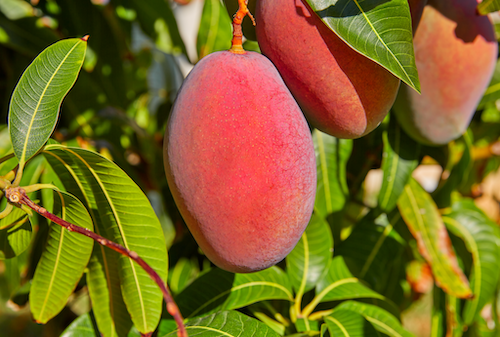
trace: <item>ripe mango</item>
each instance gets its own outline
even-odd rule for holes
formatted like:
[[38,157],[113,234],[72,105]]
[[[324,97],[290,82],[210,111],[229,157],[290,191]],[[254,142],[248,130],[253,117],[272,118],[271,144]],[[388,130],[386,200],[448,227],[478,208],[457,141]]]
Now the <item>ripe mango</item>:
[[400,81],[387,70],[354,50],[344,42],[322,22],[318,15],[309,7],[305,0],[258,0],[256,10],[256,34],[262,53],[268,57],[278,69],[286,84],[303,110],[308,120],[314,127],[338,138],[358,138],[372,131],[384,119],[395,99]]
[[229,50],[210,54],[198,62],[183,83],[173,107],[164,139],[164,161],[167,180],[175,201],[188,227],[202,250],[213,263],[229,272],[252,272],[267,268],[282,260],[294,247],[308,224],[313,208],[316,186],[316,169],[314,147],[307,123],[299,107],[271,62],[262,55],[252,52],[237,55]]
[[430,2],[424,9],[421,20],[414,37],[414,49],[421,86],[421,95],[404,85],[401,88],[394,106],[394,112],[405,131],[416,140],[427,145],[442,145],[461,136],[467,128],[478,104],[493,74],[497,58],[498,48],[492,25],[487,16],[477,16],[475,12],[477,4],[476,0],[442,0]]

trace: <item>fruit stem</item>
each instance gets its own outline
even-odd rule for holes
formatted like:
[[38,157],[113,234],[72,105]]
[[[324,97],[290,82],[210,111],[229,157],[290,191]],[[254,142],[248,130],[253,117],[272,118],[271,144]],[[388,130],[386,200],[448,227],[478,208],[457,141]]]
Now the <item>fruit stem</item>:
[[242,46],[242,40],[243,34],[241,25],[245,16],[248,15],[252,21],[255,26],[255,21],[247,6],[249,0],[238,0],[239,8],[233,18],[233,35],[232,44],[230,52],[237,54],[245,54],[246,52]]

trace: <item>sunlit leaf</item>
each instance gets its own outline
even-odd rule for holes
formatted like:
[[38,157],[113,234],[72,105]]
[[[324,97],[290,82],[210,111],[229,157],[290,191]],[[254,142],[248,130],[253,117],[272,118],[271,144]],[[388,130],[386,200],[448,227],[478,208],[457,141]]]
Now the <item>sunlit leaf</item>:
[[346,310],[336,310],[330,315],[325,317],[324,320],[328,327],[331,336],[348,337],[360,336],[367,337],[378,337],[380,335],[370,322],[365,319],[361,314],[354,311]]
[[292,251],[286,258],[287,269],[286,270],[294,289],[301,296],[306,292],[314,288],[316,284],[327,267],[332,257],[333,249],[333,240],[329,224],[322,218],[314,213],[307,227],[300,240]]
[[60,337],[100,337],[98,332],[93,325],[92,320],[89,314],[85,314],[80,316],[71,323],[63,332]]
[[[186,325],[186,330],[189,336],[210,337],[222,336],[227,337],[252,337],[256,336],[269,337],[278,337],[279,335],[266,325],[259,321],[236,311],[222,311],[200,318],[189,320]],[[157,337],[177,336],[177,330],[164,335],[160,335]]]
[[470,280],[474,298],[465,302],[464,313],[463,311],[464,324],[469,325],[473,322],[477,314],[491,298],[495,291],[500,277],[498,271],[500,267],[500,232],[496,223],[487,217],[481,210],[477,208],[472,200],[464,199],[453,204],[452,212],[443,217],[444,222],[450,231],[464,240],[467,248],[472,255],[473,263]]
[[454,165],[445,182],[433,195],[433,198],[439,208],[451,207],[451,196],[452,192],[461,186],[465,182],[467,182],[473,164],[471,154],[472,141],[469,134],[465,133],[462,137],[464,146],[462,154],[459,161]]
[[[93,240],[78,233],[68,231],[59,225],[53,223],[50,225],[49,236],[46,245],[36,269],[33,279],[30,294],[30,306],[34,319],[38,322],[45,323],[52,318],[62,310],[82,275],[92,252]],[[60,218],[75,225],[92,230],[93,226],[92,221],[85,208],[74,196],[60,191],[54,191],[54,208],[53,213]]]
[[367,320],[379,331],[391,337],[412,337],[413,335],[404,329],[398,319],[384,309],[374,305],[353,301],[346,301],[337,306],[334,311],[341,310],[346,310],[353,311],[363,316]]
[[394,0],[390,1],[378,0],[361,1],[357,0],[340,0],[336,1],[330,0],[307,0],[312,9],[316,12],[326,25],[332,29],[338,36],[357,51],[383,66],[415,90],[420,92],[420,85],[414,57],[411,18],[407,0]]
[[459,266],[449,237],[436,205],[428,193],[412,178],[406,187],[398,202],[398,207],[402,217],[410,230],[417,241],[420,254],[425,258],[431,267],[437,285],[451,295],[461,298],[470,298],[472,294],[468,281]]
[[175,299],[183,316],[186,318],[197,316],[219,310],[225,310],[236,309],[260,301],[274,299],[280,299],[293,301],[293,295],[291,286],[287,274],[277,267],[273,267],[256,273],[240,274],[234,274],[215,268],[202,275],[182,291]]
[[27,215],[24,211],[19,208],[14,207],[10,214],[6,217],[0,220],[0,260],[12,258],[19,255],[27,249],[31,241],[32,235],[32,227]]
[[[167,276],[168,260],[164,238],[160,224],[147,198],[137,185],[116,165],[105,158],[93,152],[76,148],[69,148],[58,145],[50,145],[45,148],[44,155],[65,184],[68,191],[80,197],[91,211],[91,215],[96,225],[96,231],[114,241],[135,252],[147,262],[159,275],[165,281]],[[122,293],[124,301],[135,325],[140,332],[147,333],[155,329],[159,321],[161,313],[162,295],[159,289],[144,270],[127,257],[120,256],[118,268]]]
[[323,217],[327,216],[334,212],[340,211],[344,206],[348,192],[346,177],[346,165],[352,150],[353,142],[350,140],[339,139],[315,129],[313,132],[313,139],[315,148],[317,168],[317,189],[314,209],[317,214]]
[[393,267],[395,262],[402,253],[406,245],[405,240],[393,229],[400,217],[399,214],[390,214],[389,216],[384,213],[374,219],[372,214],[368,213],[356,226],[350,236],[344,241],[340,243],[336,249],[336,254],[341,255],[345,258],[349,266],[353,267],[351,271],[358,277],[365,280],[371,285],[379,290],[389,284],[391,275],[390,271]]
[[10,102],[9,115],[9,131],[15,154],[19,161],[21,166],[37,152],[41,149],[52,133],[57,122],[60,107],[64,98],[76,80],[85,56],[86,46],[86,39],[73,38],[59,41],[45,49],[30,65],[23,74],[14,91]]
[[230,19],[224,6],[219,0],[206,0],[204,3],[199,30],[198,32],[197,45],[198,58],[200,59],[213,52],[227,50],[231,47],[232,31],[231,19]]
[[486,15],[493,12],[500,11],[500,0],[484,0],[477,5],[477,12],[481,15]]
[[358,279],[353,276],[347,267],[342,256],[337,256],[332,261],[329,267],[328,273],[318,282],[316,289],[316,296],[314,302],[321,302],[359,298],[374,298],[383,299],[384,297],[369,288]]
[[419,144],[412,139],[403,131],[395,118],[391,118],[389,124],[388,128],[383,134],[384,148],[382,162],[383,179],[381,189],[378,198],[378,205],[382,211],[389,212],[396,206],[397,201],[410,177],[413,171],[418,166]]
[[173,293],[178,293],[181,291],[195,279],[199,272],[198,261],[181,257],[175,266],[169,274],[169,284],[170,288]]

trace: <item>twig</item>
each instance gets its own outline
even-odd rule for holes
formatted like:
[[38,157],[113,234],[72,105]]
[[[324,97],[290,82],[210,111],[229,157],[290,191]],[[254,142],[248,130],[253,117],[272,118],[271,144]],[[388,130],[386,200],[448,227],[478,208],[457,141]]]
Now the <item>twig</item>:
[[55,223],[65,228],[69,231],[78,233],[86,236],[96,241],[100,244],[109,248],[131,259],[141,266],[149,275],[153,281],[157,283],[162,292],[166,303],[167,311],[172,315],[178,326],[178,337],[189,337],[184,325],[182,316],[166,285],[160,277],[137,253],[126,248],[121,245],[107,239],[85,228],[77,226],[66,221],[49,212],[44,208],[34,203],[27,195],[25,189],[18,187],[13,188],[6,188],[5,195],[9,202],[27,206],[42,216]]

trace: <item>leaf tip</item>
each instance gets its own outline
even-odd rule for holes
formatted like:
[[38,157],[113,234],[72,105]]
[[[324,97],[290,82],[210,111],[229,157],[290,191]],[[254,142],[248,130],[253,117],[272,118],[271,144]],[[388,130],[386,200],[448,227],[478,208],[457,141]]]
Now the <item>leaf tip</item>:
[[87,42],[89,38],[89,35],[88,34],[84,36],[81,38],[82,41]]

